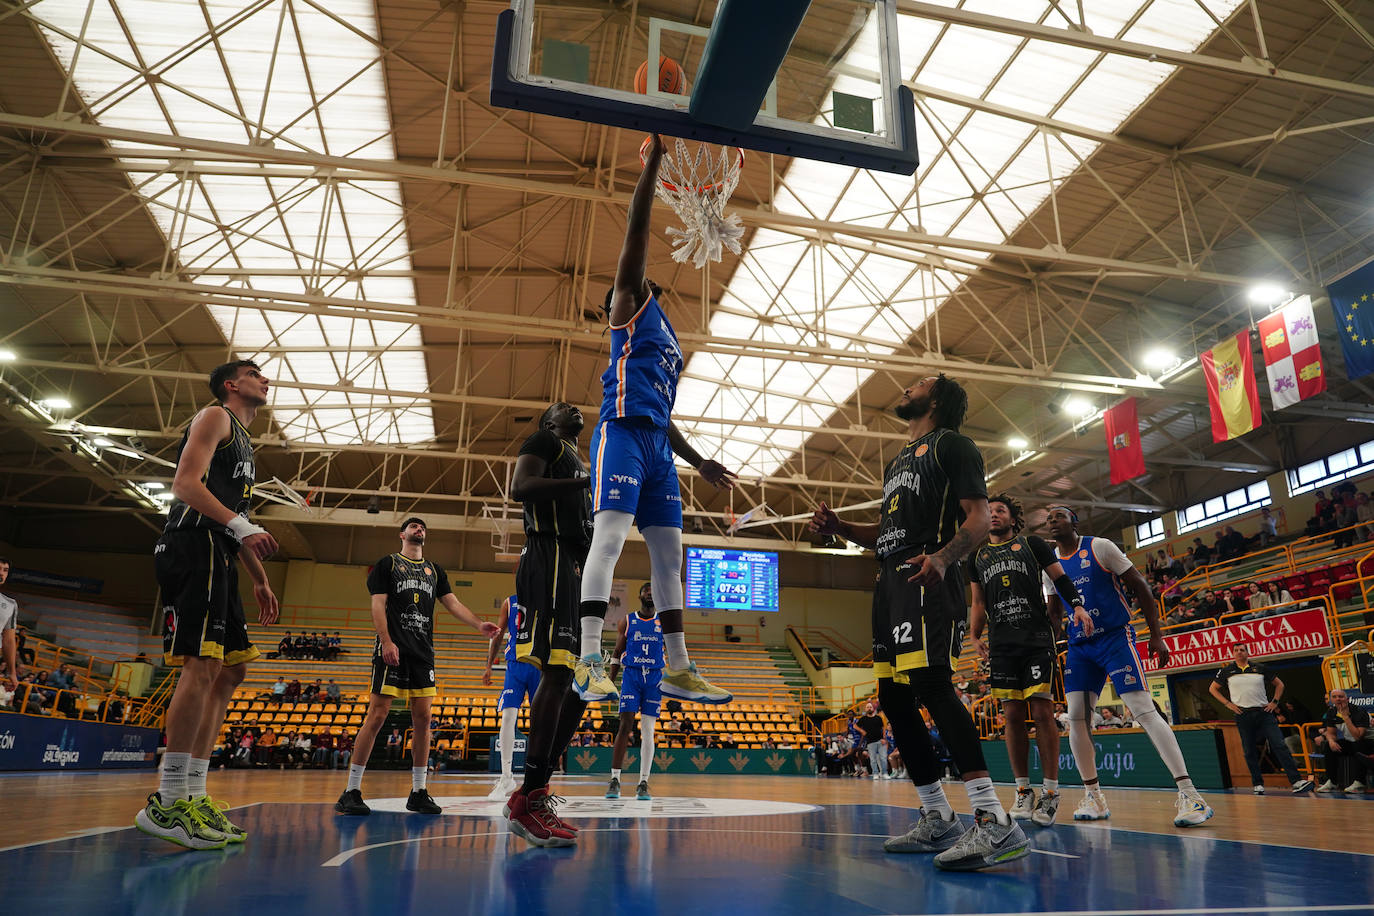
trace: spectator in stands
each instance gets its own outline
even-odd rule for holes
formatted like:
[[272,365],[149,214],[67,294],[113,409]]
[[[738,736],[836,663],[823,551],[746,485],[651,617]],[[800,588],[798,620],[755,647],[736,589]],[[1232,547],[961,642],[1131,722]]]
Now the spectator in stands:
[[118,695],[112,695],[102,699],[97,712],[98,721],[113,723],[122,723],[124,715],[124,704]]
[[287,630],[279,641],[277,655],[280,658],[291,658],[293,650],[293,643],[291,633]]
[[1269,507],[1262,507],[1259,523],[1259,545],[1262,550],[1277,540],[1277,522]]
[[283,697],[285,701],[289,702],[294,706],[300,701],[302,693],[302,686],[299,679],[293,679],[286,687]]
[[1326,497],[1323,491],[1319,490],[1314,492],[1314,509],[1313,516],[1307,521],[1305,532],[1307,536],[1314,536],[1334,529],[1335,507],[1333,502]]
[[310,760],[313,754],[314,746],[314,739],[312,734],[302,729],[297,735],[292,744],[291,762],[297,768],[303,768]]
[[273,729],[269,725],[256,740],[254,748],[254,762],[259,766],[268,766],[272,763],[272,759],[276,749],[277,737]]
[[301,699],[308,705],[319,702],[323,702],[321,680],[317,678],[314,683],[306,686],[303,691]]
[[313,657],[318,660],[323,660],[327,659],[328,640],[322,632],[316,632],[313,636]]
[[75,677],[70,665],[63,664],[50,674],[48,682],[57,691],[55,695],[57,708],[62,714],[73,718],[77,717],[76,697],[73,691],[75,687]]
[[863,735],[870,762],[873,779],[883,778],[888,775],[886,747],[884,741],[885,721],[878,711],[875,703],[871,701],[865,705],[864,714],[856,721]]
[[[1314,721],[1313,715],[1308,708],[1298,700],[1285,696],[1278,704],[1278,708],[1275,714],[1280,725],[1289,726],[1300,729],[1305,724]],[[1303,753],[1301,735],[1297,732],[1291,732],[1284,735],[1285,744],[1291,753],[1296,757]],[[1312,732],[1312,738],[1321,730],[1317,729]]]
[[279,676],[273,685],[267,697],[278,706],[282,704],[287,686],[283,677]]
[[1170,571],[1165,573],[1160,588],[1160,599],[1166,608],[1174,608],[1182,602],[1183,593],[1176,576]]
[[1055,720],[1061,734],[1067,734],[1069,727],[1069,719],[1065,705],[1062,703],[1055,703]]
[[1225,552],[1218,558],[1223,560],[1237,558],[1245,553],[1247,544],[1246,538],[1231,525],[1226,525],[1219,536],[1219,542]]
[[249,766],[253,765],[254,749],[257,738],[251,729],[244,729],[238,738],[234,760],[244,766]]
[[[6,680],[0,680],[0,709],[12,710],[14,707],[15,690],[11,689]],[[18,683],[17,679],[14,683],[17,689]]]
[[1243,620],[1257,619],[1285,612],[1293,609],[1282,605],[1293,600],[1291,594],[1285,589],[1281,588],[1277,581],[1272,580],[1264,584],[1263,591],[1258,583],[1250,583],[1250,593],[1248,597],[1251,613],[1244,616]]
[[1201,537],[1195,537],[1193,543],[1192,552],[1196,568],[1208,565],[1212,562],[1214,554],[1213,550],[1204,543]]
[[[1370,767],[1366,756],[1374,752],[1374,737],[1370,732],[1370,716],[1365,710],[1350,704],[1345,690],[1338,688],[1331,691],[1329,697],[1330,704],[1322,718],[1325,760],[1327,780],[1316,791],[1326,793],[1342,791],[1348,793],[1362,793],[1366,788],[1363,776]],[[1342,790],[1339,786],[1339,768],[1347,761],[1353,765],[1353,781]]]
[[1354,485],[1347,482],[1338,486],[1334,495],[1335,511],[1335,530],[1334,547],[1341,548],[1353,546],[1356,538],[1356,530],[1354,526],[1358,523],[1358,508],[1357,491]]
[[328,660],[335,660],[342,651],[342,640],[339,631],[335,631],[332,637],[328,638],[328,651],[327,656]]
[[1100,728],[1120,728],[1123,724],[1122,718],[1118,715],[1112,707],[1103,707],[1100,711],[1100,723],[1094,726]]
[[1161,549],[1152,554],[1147,555],[1147,571],[1153,581],[1161,581],[1164,572],[1168,565],[1166,555],[1164,550]]
[[347,730],[341,730],[340,736],[336,742],[332,767],[345,769],[349,767],[354,745],[354,736]]
[[322,701],[338,706],[341,700],[341,693],[339,685],[331,678],[325,688],[325,697]]
[[1356,538],[1361,541],[1366,541],[1374,537],[1374,527],[1367,523],[1374,522],[1374,503],[1368,493],[1362,492],[1356,495],[1356,518],[1360,526],[1356,531]]
[[298,634],[293,642],[292,653],[292,657],[298,659],[308,656],[310,649],[310,641],[305,632]]
[[386,746],[387,759],[392,762],[397,762],[401,759],[401,755],[403,742],[403,736],[398,728],[393,727],[392,732],[388,735]]
[[[0,593],[0,640],[4,677],[0,681],[13,693],[18,687],[18,680],[22,673],[21,666],[22,649],[19,635],[16,629],[18,622],[18,603],[8,596]],[[0,556],[0,586],[5,583],[9,575],[10,565],[8,559]]]

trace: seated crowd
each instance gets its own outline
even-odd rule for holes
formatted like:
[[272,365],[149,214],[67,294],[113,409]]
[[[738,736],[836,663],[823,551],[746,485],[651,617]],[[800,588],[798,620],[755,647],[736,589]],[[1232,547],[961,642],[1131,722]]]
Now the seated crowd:
[[341,633],[337,631],[331,636],[323,632],[308,633],[303,631],[294,636],[288,629],[281,637],[276,652],[267,654],[266,658],[283,658],[297,660],[303,659],[331,661],[347,650],[343,649]]
[[332,678],[324,685],[318,677],[314,682],[303,687],[299,678],[287,683],[283,676],[279,676],[268,692],[261,694],[259,698],[273,702],[279,706],[286,702],[293,706],[303,703],[307,705],[316,704],[323,705],[328,704],[336,706],[341,702],[341,691],[339,685]]
[[1306,523],[1305,534],[1311,537],[1334,531],[1334,545],[1338,548],[1352,546],[1356,543],[1374,539],[1374,501],[1369,493],[1359,492],[1355,484],[1348,481],[1335,486],[1329,499],[1322,490],[1314,491],[1315,502],[1313,515]]

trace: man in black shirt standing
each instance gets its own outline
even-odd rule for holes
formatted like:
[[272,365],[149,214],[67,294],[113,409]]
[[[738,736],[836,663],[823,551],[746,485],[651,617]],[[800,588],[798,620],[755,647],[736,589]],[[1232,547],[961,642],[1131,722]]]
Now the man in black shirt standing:
[[512,794],[506,806],[509,830],[537,846],[567,846],[575,844],[576,830],[559,818],[549,802],[548,785],[553,771],[581,721],[587,705],[572,688],[573,672],[580,655],[580,604],[582,568],[591,541],[592,527],[590,478],[578,454],[578,438],[585,424],[580,409],[562,401],[550,406],[541,417],[539,429],[522,444],[512,477],[511,496],[524,504],[525,545],[516,571],[516,594],[525,615],[515,639],[517,659],[541,668],[540,683],[531,700],[523,785]]
[[[971,634],[974,647],[989,662],[991,693],[1002,701],[1006,743],[1018,795],[1010,815],[1017,819],[1030,819],[1042,827],[1054,823],[1059,802],[1058,785],[1059,736],[1050,693],[1057,660],[1055,646],[1057,626],[1048,613],[1041,586],[1042,574],[1048,574],[1077,613],[1087,615],[1075,586],[1065,574],[1052,549],[1042,538],[1019,534],[1024,524],[1020,502],[1007,494],[989,497],[990,541],[975,552],[969,563],[972,595]],[[1043,793],[1038,800],[1029,784],[1029,738],[1026,723],[1028,710],[1035,723],[1044,777]]]
[[887,778],[889,773],[883,739],[886,723],[876,709],[875,704],[870,701],[865,707],[864,715],[857,718],[856,723],[859,729],[863,733],[869,759],[869,767],[873,779]]
[[[1232,646],[1233,662],[1219,671],[1210,687],[1210,693],[1235,713],[1237,728],[1252,781],[1254,795],[1265,794],[1258,745],[1262,739],[1267,741],[1271,752],[1284,770],[1294,794],[1313,789],[1313,780],[1301,777],[1281,733],[1275,716],[1285,689],[1284,683],[1261,664],[1250,664],[1248,649],[1244,644],[1237,643]],[[1274,687],[1274,696],[1270,700],[1267,690],[1268,684]]]
[[[982,456],[971,440],[957,432],[967,411],[967,395],[956,381],[942,375],[922,379],[904,391],[894,412],[908,424],[909,441],[886,466],[880,522],[866,525],[843,521],[824,503],[813,513],[811,532],[838,535],[876,551],[880,565],[873,601],[873,656],[881,703],[910,776],[917,788],[924,811],[908,832],[883,844],[888,852],[931,852],[939,868],[969,870],[1007,862],[1028,855],[1029,840],[997,800],[971,715],[958,698],[951,678],[962,644],[966,619],[962,561],[987,534],[989,522]],[[917,705],[926,707],[961,773],[975,816],[974,827],[963,833],[940,783],[940,765]]]
[[422,555],[428,528],[423,520],[414,516],[403,521],[399,534],[401,550],[377,561],[369,572],[367,582],[376,637],[368,710],[357,734],[347,785],[334,807],[340,815],[366,815],[371,813],[360,793],[361,782],[377,736],[386,721],[394,699],[408,700],[412,718],[412,789],[405,808],[413,812],[436,815],[442,811],[426,789],[431,732],[431,704],[437,691],[434,670],[434,614],[436,601],[456,618],[490,639],[499,630],[494,623],[482,621],[453,595],[445,569]]

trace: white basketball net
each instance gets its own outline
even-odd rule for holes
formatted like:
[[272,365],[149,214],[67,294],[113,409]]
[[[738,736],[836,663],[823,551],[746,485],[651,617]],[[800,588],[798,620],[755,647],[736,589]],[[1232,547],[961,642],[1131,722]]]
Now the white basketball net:
[[670,227],[667,231],[673,241],[673,258],[680,263],[690,259],[698,269],[708,261],[719,262],[725,249],[739,255],[744,229],[737,214],[724,215],[724,207],[738,182],[744,154],[738,149],[723,146],[715,156],[706,144],[700,144],[693,154],[682,139],[675,138],[671,151],[665,151],[661,163],[657,193],[674,211],[683,223],[683,228]]

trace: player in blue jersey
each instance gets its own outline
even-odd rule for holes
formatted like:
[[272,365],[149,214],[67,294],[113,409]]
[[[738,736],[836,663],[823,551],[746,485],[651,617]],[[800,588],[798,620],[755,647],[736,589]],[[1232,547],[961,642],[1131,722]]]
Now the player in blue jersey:
[[[1115,543],[1103,538],[1078,535],[1078,515],[1069,506],[1050,506],[1047,522],[1056,547],[1056,558],[1077,589],[1090,618],[1077,614],[1067,620],[1068,651],[1063,675],[1070,726],[1070,746],[1087,792],[1073,817],[1077,820],[1099,820],[1110,816],[1097,774],[1091,731],[1091,715],[1108,676],[1112,680],[1115,691],[1148,736],[1178,785],[1175,826],[1199,826],[1214,815],[1193,784],[1177,739],[1152,699],[1138,654],[1127,587],[1141,609],[1150,632],[1149,650],[1163,668],[1169,663],[1169,653],[1160,633],[1159,607],[1147,582]],[[1062,614],[1062,603],[1052,583],[1044,582],[1051,614]]]
[[640,775],[636,796],[641,801],[651,800],[648,783],[655,751],[654,728],[660,711],[662,671],[664,663],[664,643],[661,623],[655,610],[651,584],[646,582],[639,591],[640,609],[619,621],[617,628],[618,635],[609,676],[614,680],[617,667],[624,665],[619,708],[619,727],[613,749],[611,778],[605,798],[620,798],[620,776],[631,733],[638,714],[641,734]]
[[534,697],[540,682],[541,674],[539,667],[517,658],[517,638],[524,622],[524,610],[515,594],[505,599],[498,624],[500,629],[491,639],[486,666],[482,678],[482,684],[489,687],[492,682],[494,662],[504,642],[505,676],[498,702],[498,713],[500,717],[499,744],[502,766],[500,779],[488,797],[493,800],[508,798],[517,787],[513,766],[515,733],[519,711],[526,700]]
[[604,300],[611,331],[611,362],[602,377],[603,397],[599,421],[591,442],[594,533],[581,581],[581,657],[574,672],[574,688],[585,702],[616,697],[615,686],[606,676],[601,654],[601,640],[615,566],[633,523],[638,525],[650,556],[652,586],[665,638],[666,660],[662,692],[676,698],[707,703],[729,703],[732,694],[705,681],[689,658],[683,629],[682,540],[682,508],[674,454],[686,461],[711,485],[724,490],[734,486],[736,476],[714,460],[703,459],[687,442],[670,418],[684,361],[675,333],[660,303],[661,289],[645,277],[651,210],[664,146],[661,138],[655,137],[629,207],[626,233],[614,284]]

